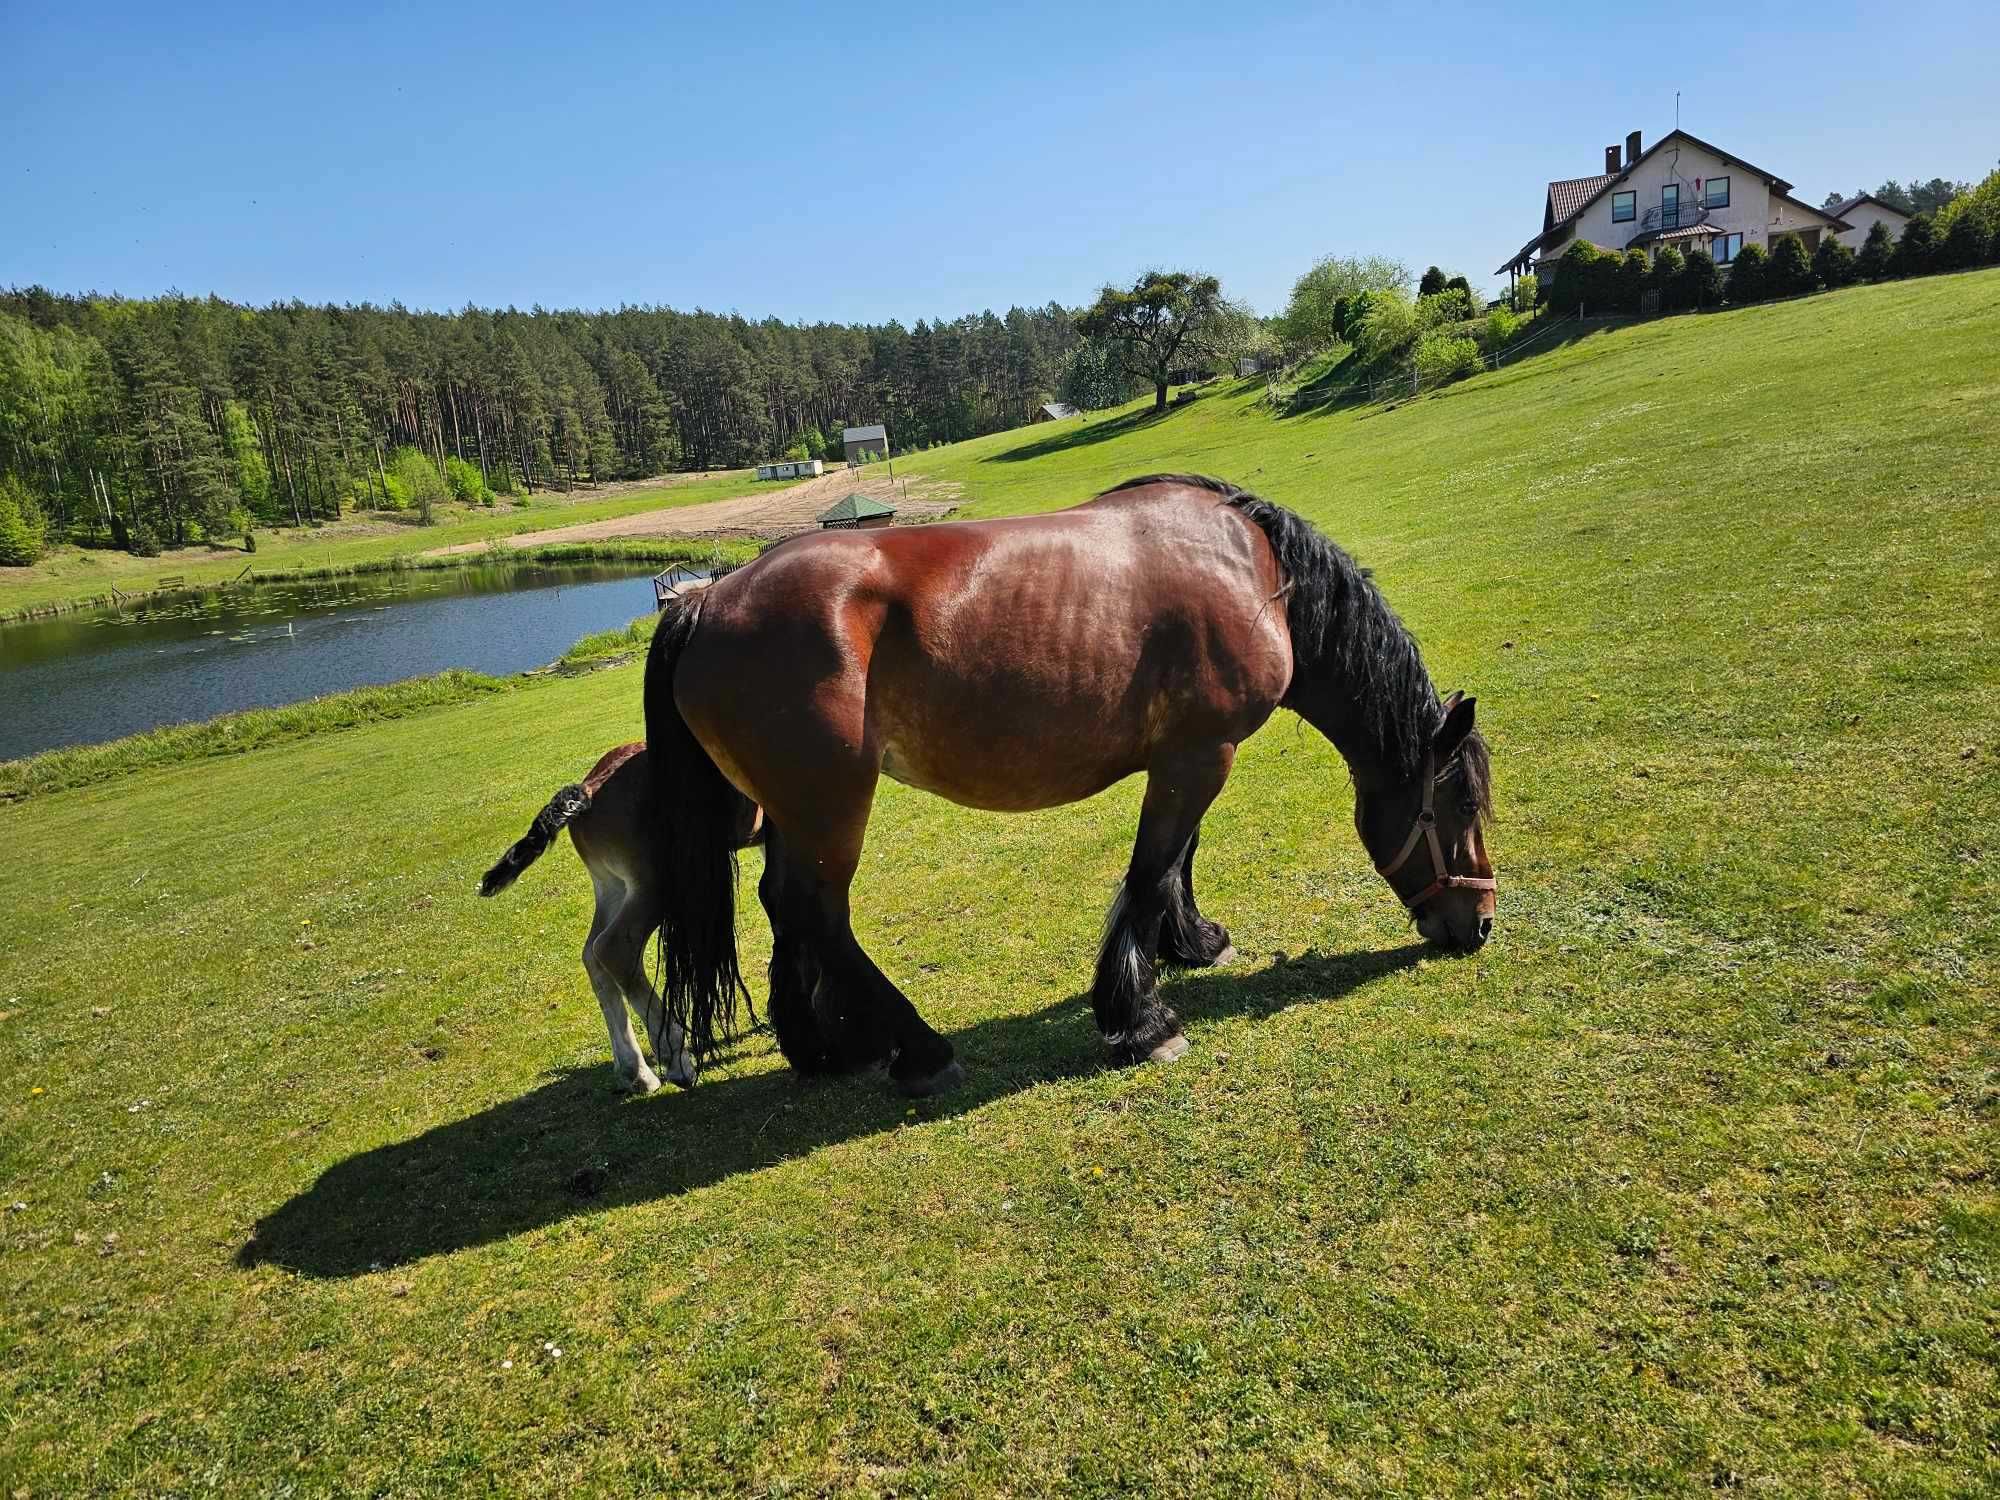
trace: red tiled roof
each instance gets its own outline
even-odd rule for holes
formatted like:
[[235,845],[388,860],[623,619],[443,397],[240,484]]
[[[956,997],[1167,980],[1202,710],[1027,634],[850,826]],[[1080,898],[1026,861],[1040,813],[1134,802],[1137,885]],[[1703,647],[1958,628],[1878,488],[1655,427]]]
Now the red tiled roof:
[[1597,195],[1604,186],[1624,174],[1611,173],[1592,176],[1553,181],[1548,184],[1549,207],[1553,225],[1559,225],[1576,213]]

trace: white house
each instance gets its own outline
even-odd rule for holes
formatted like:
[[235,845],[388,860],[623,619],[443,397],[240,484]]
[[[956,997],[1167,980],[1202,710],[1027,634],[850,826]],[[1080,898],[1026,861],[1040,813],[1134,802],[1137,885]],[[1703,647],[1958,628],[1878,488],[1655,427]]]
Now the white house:
[[1885,223],[1892,241],[1899,240],[1905,226],[1912,216],[1868,193],[1843,201],[1827,211],[1852,226],[1836,235],[1841,242],[1857,252],[1861,249],[1873,224],[1879,221]]
[[1616,145],[1606,146],[1602,173],[1548,183],[1542,230],[1495,273],[1550,272],[1570,244],[1580,239],[1611,252],[1639,248],[1652,255],[1661,244],[1706,250],[1719,265],[1727,266],[1746,244],[1761,244],[1768,252],[1776,238],[1797,234],[1810,254],[1824,234],[1844,235],[1852,226],[1839,214],[1818,209],[1791,195],[1791,183],[1677,129],[1645,151],[1638,131],[1627,136],[1623,156]]

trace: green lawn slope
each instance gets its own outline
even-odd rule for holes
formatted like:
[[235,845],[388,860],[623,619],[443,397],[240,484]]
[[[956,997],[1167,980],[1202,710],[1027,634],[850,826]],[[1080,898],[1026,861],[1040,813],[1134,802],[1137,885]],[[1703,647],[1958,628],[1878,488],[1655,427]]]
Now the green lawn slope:
[[[2000,1488],[2000,1197],[1993,1177],[2000,1097],[1996,570],[2000,568],[2000,273],[1984,272],[1629,327],[1413,403],[1277,420],[1228,388],[1164,418],[1043,427],[898,461],[963,485],[973,515],[1057,507],[1137,471],[1204,469],[1300,508],[1373,566],[1445,685],[1475,691],[1494,752],[1501,920],[1492,946],[1464,962],[1425,954],[1353,839],[1344,770],[1318,737],[1283,718],[1247,745],[1202,838],[1202,905],[1233,928],[1241,965],[1171,982],[1194,1046],[1176,1066],[1106,1072],[1082,988],[1137,814],[1134,784],[1072,809],[1005,819],[884,784],[855,898],[860,937],[960,1049],[970,1081],[954,1096],[911,1107],[873,1079],[802,1087],[757,1035],[689,1092],[614,1098],[604,1030],[578,965],[589,886],[564,847],[491,903],[472,884],[554,788],[641,727],[637,666],[533,684],[408,716],[0,805],[0,1493],[571,1492],[807,1494],[1707,1492],[1970,1494]],[[742,939],[753,970],[768,941],[752,899]]]

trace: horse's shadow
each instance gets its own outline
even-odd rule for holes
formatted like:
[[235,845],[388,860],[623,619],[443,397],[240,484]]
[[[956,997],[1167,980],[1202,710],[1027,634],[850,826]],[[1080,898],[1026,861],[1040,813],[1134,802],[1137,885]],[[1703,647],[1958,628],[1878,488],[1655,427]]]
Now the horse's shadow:
[[[241,1266],[270,1262],[317,1277],[349,1277],[502,1239],[567,1218],[676,1195],[907,1122],[908,1102],[894,1095],[882,1077],[802,1082],[786,1069],[705,1082],[692,1090],[627,1101],[613,1099],[609,1065],[565,1070],[523,1095],[408,1139],[351,1155],[262,1220],[235,1258]],[[964,1113],[1036,1082],[1088,1074],[1108,1065],[1080,994],[1032,1014],[981,1022],[952,1036],[969,1078],[958,1090],[921,1108],[932,1119]],[[1339,998],[1422,957],[1426,949],[1415,943],[1392,949],[1332,956],[1309,953],[1238,977],[1227,971],[1189,975],[1171,985],[1170,1000],[1189,1019],[1268,1015],[1297,1001]]]

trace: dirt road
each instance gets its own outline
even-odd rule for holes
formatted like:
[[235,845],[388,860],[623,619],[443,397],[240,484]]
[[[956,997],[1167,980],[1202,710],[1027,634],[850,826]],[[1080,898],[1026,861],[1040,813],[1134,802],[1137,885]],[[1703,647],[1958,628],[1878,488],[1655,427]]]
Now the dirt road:
[[[860,493],[896,507],[898,523],[939,519],[953,511],[960,487],[955,484],[893,481],[874,468],[860,474],[843,468],[814,479],[745,496],[524,533],[501,539],[498,546],[521,547],[603,540],[658,539],[737,540],[782,538],[815,527],[817,516],[848,494]],[[428,555],[447,555],[487,550],[488,543],[481,541],[441,548]]]

